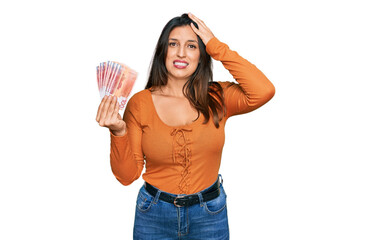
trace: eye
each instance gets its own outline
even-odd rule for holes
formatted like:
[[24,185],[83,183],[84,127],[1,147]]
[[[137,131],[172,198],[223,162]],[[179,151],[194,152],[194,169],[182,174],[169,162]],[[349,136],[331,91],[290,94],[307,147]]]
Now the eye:
[[177,46],[177,43],[175,42],[169,42],[169,46],[173,47]]
[[189,48],[196,49],[198,47],[195,45],[191,44],[190,43]]

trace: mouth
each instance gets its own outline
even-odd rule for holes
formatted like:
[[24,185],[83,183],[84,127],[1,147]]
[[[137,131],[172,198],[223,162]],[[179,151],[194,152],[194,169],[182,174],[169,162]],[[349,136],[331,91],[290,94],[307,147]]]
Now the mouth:
[[180,60],[175,60],[173,63],[174,67],[178,68],[179,69],[183,69],[187,67],[189,65],[188,62]]

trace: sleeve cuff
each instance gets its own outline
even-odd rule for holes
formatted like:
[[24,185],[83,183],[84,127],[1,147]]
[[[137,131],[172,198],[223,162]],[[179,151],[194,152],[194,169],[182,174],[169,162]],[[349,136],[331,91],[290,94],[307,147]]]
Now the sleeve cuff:
[[127,137],[128,133],[126,130],[126,133],[122,136],[117,136],[112,133],[111,130],[109,130],[111,138],[116,139]]

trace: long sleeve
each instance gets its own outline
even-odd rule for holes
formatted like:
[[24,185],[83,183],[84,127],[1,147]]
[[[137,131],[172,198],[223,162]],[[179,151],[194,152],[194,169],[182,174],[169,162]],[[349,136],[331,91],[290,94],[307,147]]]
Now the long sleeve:
[[229,49],[228,45],[224,44],[215,37],[209,41],[206,47],[207,52],[209,53],[211,57],[222,62],[223,66],[230,72],[238,84],[230,82],[220,82],[224,90],[224,98],[227,111],[227,118],[234,115],[246,113],[254,110],[265,104],[267,102],[275,95],[275,89],[273,85],[261,71],[254,65],[245,59],[238,55],[238,53]]
[[135,101],[137,100],[134,95],[129,101],[126,107],[123,118],[127,125],[127,133],[123,136],[115,136],[110,132],[111,142],[110,159],[112,171],[117,180],[124,185],[128,185],[140,177],[141,173],[143,169],[144,161],[141,144],[142,138],[142,131],[140,121],[140,101]]

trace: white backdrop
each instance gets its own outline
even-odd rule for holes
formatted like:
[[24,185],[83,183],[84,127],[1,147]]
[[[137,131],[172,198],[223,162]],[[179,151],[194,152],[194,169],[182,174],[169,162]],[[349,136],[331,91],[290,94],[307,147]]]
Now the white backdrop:
[[[109,134],[107,129],[100,127],[94,119],[100,102],[94,69],[100,61],[114,60],[126,63],[140,73],[133,92],[141,91],[146,83],[149,65],[160,32],[169,19],[191,11],[206,23],[218,38],[262,70],[276,87],[276,96],[258,111],[228,119],[221,170],[228,198],[228,209],[231,239],[269,240],[276,239],[292,240],[371,239],[371,203],[370,102],[369,88],[371,59],[370,14],[365,1],[316,1],[271,1],[267,0],[251,1],[133,1],[77,1],[35,1],[3,1],[0,6],[1,34],[0,45],[2,93],[0,97],[1,110],[0,221],[0,239],[131,239],[137,191],[144,182],[141,178],[128,187],[121,185],[112,175],[109,163]],[[234,81],[219,62],[214,62],[214,79],[221,81]]]

